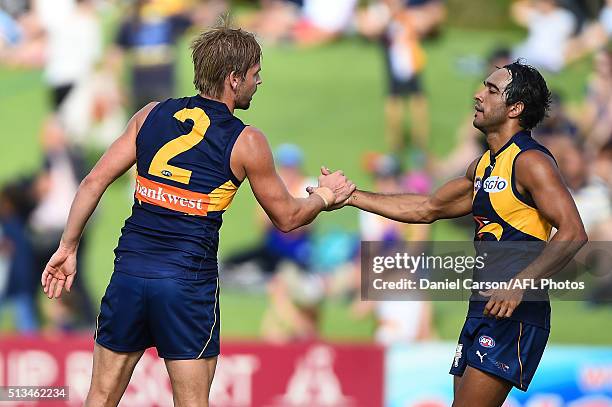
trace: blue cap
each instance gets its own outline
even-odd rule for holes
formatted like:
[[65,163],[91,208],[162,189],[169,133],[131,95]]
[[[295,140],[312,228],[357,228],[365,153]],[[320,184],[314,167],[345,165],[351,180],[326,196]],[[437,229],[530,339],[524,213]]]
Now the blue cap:
[[278,146],[275,151],[275,160],[279,166],[288,167],[300,167],[303,162],[303,153],[301,149],[297,146],[293,144],[289,144],[285,143]]

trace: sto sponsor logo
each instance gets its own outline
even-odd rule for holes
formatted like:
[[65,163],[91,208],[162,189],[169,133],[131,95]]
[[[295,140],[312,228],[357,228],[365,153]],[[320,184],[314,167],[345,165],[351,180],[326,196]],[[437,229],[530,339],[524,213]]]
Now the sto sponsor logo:
[[483,335],[479,337],[479,344],[483,347],[487,348],[491,348],[495,347],[495,341],[492,337],[484,335]]
[[506,189],[508,185],[508,181],[502,177],[496,176],[492,176],[484,180],[482,185],[484,190],[489,193],[493,193],[500,192]]

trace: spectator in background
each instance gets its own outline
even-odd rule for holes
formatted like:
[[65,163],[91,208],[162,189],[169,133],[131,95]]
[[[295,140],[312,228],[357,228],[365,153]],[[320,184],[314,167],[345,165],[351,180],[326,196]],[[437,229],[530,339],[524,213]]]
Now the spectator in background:
[[5,47],[9,47],[14,46],[21,41],[23,35],[22,30],[18,23],[11,15],[0,9],[0,54],[1,56]]
[[294,40],[297,44],[309,46],[317,45],[328,42],[337,38],[347,29],[352,21],[354,12],[357,5],[358,0],[303,0],[302,17],[294,28],[293,35]]
[[240,26],[244,26],[249,31],[256,32],[264,41],[274,44],[280,42],[287,41],[291,41],[293,30],[300,18],[304,1],[302,0],[260,0],[260,10],[241,19]]
[[445,8],[442,2],[437,0],[382,0],[376,2],[358,16],[358,26],[361,33],[370,38],[381,38],[384,50],[388,82],[388,95],[385,107],[387,145],[391,151],[402,153],[406,148],[403,127],[405,112],[409,113],[411,126],[410,133],[414,145],[424,152],[428,151],[429,118],[427,100],[422,87],[421,76],[425,66],[425,55],[421,45],[421,39],[436,30],[445,18]]
[[[609,202],[612,202],[612,139],[597,153],[592,166],[593,177],[597,183],[605,185],[608,193]],[[599,280],[599,284],[593,290],[590,299],[595,304],[609,305],[612,301],[612,276],[609,272],[612,268],[609,256],[602,256],[599,263],[599,269],[603,273],[599,275],[608,276]],[[608,218],[601,221],[589,237],[590,241],[597,241],[608,242],[612,241],[612,214]]]
[[[70,144],[82,146],[86,144],[94,144],[99,147],[107,147],[122,130],[125,122],[118,96],[118,86],[112,75],[97,71],[97,65],[102,53],[102,40],[101,29],[94,0],[59,0],[55,2],[34,0],[32,10],[19,16],[20,39],[18,43],[3,52],[0,56],[4,62],[12,65],[30,67],[44,67],[44,78],[49,87],[52,110],[57,114],[65,127]],[[98,131],[92,133],[92,127],[99,124]]]
[[[433,339],[433,309],[431,303],[426,301],[386,301],[366,302],[358,300],[353,304],[353,312],[356,317],[362,318],[373,311],[377,324],[375,338],[376,342],[384,345],[388,345]],[[359,219],[362,241],[374,241],[383,242],[389,245],[400,244],[405,244],[410,251],[418,255],[427,249],[426,244],[430,234],[430,225],[409,225],[396,222],[372,213],[361,211],[359,215]],[[381,193],[428,193],[431,187],[422,177],[420,173],[409,173],[403,177],[398,160],[389,154],[371,157],[370,170],[374,178],[374,190]],[[360,270],[357,266],[355,275],[358,287],[360,285]]]
[[[262,321],[261,331],[263,339],[277,343],[313,339],[318,336],[320,307],[324,298],[325,289],[322,277],[312,271],[312,228],[308,225],[285,234],[274,227],[260,209],[257,216],[264,224],[265,230],[262,245],[229,259],[227,265],[234,266],[246,262],[255,262],[266,275],[270,276],[267,288],[269,304]],[[313,184],[314,180],[305,176],[302,168],[303,162],[303,154],[300,148],[291,144],[281,144],[274,153],[280,176],[293,196],[300,197],[307,197],[306,187]]]
[[559,72],[565,65],[568,42],[576,30],[576,21],[574,15],[569,11],[559,6],[556,0],[519,0],[512,4],[512,14],[516,22],[528,29],[528,38],[514,50],[513,59],[525,58],[528,63],[552,72]]
[[[556,138],[551,150],[557,159],[561,173],[574,199],[590,241],[595,242],[612,242],[612,142],[608,143],[595,155],[585,150],[580,140],[566,136]],[[609,276],[598,279],[598,285],[591,291],[589,299],[594,303],[609,303],[612,299],[612,278],[609,274],[610,266],[609,256],[602,256],[597,259],[596,266],[601,272],[601,276]]]
[[[38,286],[38,274],[33,267],[33,252],[26,225],[26,218],[32,206],[29,184],[25,182],[15,182],[4,186],[0,192],[0,256],[7,275],[5,290],[0,289],[0,310],[11,305],[14,309],[14,321],[17,331],[21,333],[32,333],[38,329],[38,321],[34,288]],[[4,272],[0,270],[0,275]]]
[[268,285],[268,306],[262,319],[261,332],[263,339],[276,343],[285,343],[295,341],[315,340],[319,335],[320,312],[325,298],[325,284],[321,275],[300,269],[295,263],[287,262],[282,262],[279,267],[278,272],[270,281]]
[[252,29],[266,41],[273,43],[284,41],[292,42],[304,46],[316,46],[334,40],[344,33],[351,23],[354,11],[359,0],[261,0],[261,10],[243,19],[243,24]]
[[[595,236],[601,234],[600,227],[612,219],[611,191],[604,178],[589,165],[589,158],[581,142],[569,136],[557,137],[555,143],[551,145],[545,142],[545,146],[550,149],[557,160],[561,174],[573,197],[587,233],[590,239],[596,240]],[[598,168],[599,171],[610,167],[606,165],[606,155],[602,155]]]
[[[310,226],[305,226],[288,233],[284,233],[275,228],[261,209],[257,207],[257,213],[256,217],[264,229],[262,242],[256,247],[230,257],[224,262],[224,266],[235,272],[239,271],[240,266],[253,265],[267,277],[276,272],[279,265],[283,262],[293,263],[302,269],[309,269],[311,264],[312,238],[312,230]],[[282,144],[275,151],[275,161],[278,166],[278,173],[286,185],[289,192],[296,197],[307,197],[306,187],[313,184],[314,180],[309,178],[305,175],[302,167],[303,163],[303,154],[300,148],[291,144]]]
[[12,1],[8,1],[0,2],[0,62],[5,65],[17,67],[42,67],[44,64],[44,52],[46,43],[40,23],[33,10],[32,12],[34,0]]
[[569,43],[566,55],[568,61],[573,61],[581,58],[599,49],[603,48],[612,37],[612,0],[606,0],[599,13],[598,18],[586,25],[576,37]]
[[[37,204],[30,216],[29,223],[33,236],[32,240],[34,248],[34,265],[37,274],[41,273],[60,241],[64,226],[67,220],[71,204],[79,184],[85,173],[85,168],[80,155],[73,152],[67,143],[67,139],[64,128],[57,117],[52,116],[44,123],[42,135],[42,142],[45,159],[44,169],[37,178],[34,187],[37,200]],[[95,320],[95,315],[90,297],[84,285],[84,278],[77,282],[62,304],[49,303],[51,307],[59,307],[63,309],[68,304],[73,304],[71,311],[79,316],[68,315],[60,321],[56,320],[64,329],[75,328],[79,325],[92,326]],[[80,260],[84,251],[86,241],[82,240],[77,255]],[[52,308],[48,310],[51,316],[58,314],[57,309]],[[38,287],[38,277],[34,286]],[[79,261],[80,268],[84,261]]]
[[[607,144],[603,146],[596,156],[592,168],[593,177],[595,181],[604,185],[608,192],[610,205],[612,208],[612,139]],[[608,241],[612,241],[612,212],[608,217],[608,219],[599,224],[598,227],[593,236],[593,240]]]
[[115,41],[115,47],[110,53],[117,72],[124,55],[129,58],[131,93],[131,110],[136,112],[152,100],[162,101],[175,95],[176,80],[175,75],[176,64],[175,47],[178,40],[191,25],[192,21],[185,13],[170,14],[151,0],[137,0],[120,24]]
[[44,73],[45,79],[51,91],[52,108],[57,111],[75,88],[82,82],[89,80],[102,53],[102,41],[101,28],[95,10],[95,6],[91,0],[58,0],[54,1],[36,0],[35,5],[35,12],[46,35],[46,51]]
[[596,152],[611,139],[612,135],[612,49],[608,47],[597,52],[594,58],[594,71],[587,87],[587,93],[582,111],[580,115],[580,126],[581,132],[585,137],[587,149],[592,152]]
[[193,8],[188,8],[181,2],[170,2],[159,0],[136,0],[131,9],[120,25],[115,41],[115,46],[109,55],[111,68],[118,74],[124,54],[128,57],[131,77],[131,105],[133,112],[137,111],[152,100],[162,101],[176,94],[176,63],[175,46],[182,35],[194,24],[204,25],[213,23],[215,18],[225,10],[226,5],[224,1],[217,0],[201,4]]
[[578,127],[574,121],[569,118],[564,106],[564,101],[560,93],[553,90],[551,93],[551,101],[548,116],[544,119],[540,125],[533,130],[532,134],[538,141],[543,142],[542,138],[552,138],[562,136],[566,136],[577,139],[579,136],[578,131]]
[[86,82],[94,71],[102,50],[102,41],[101,30],[93,0],[31,0],[31,7],[25,7],[18,18],[18,31],[9,32],[15,46],[4,50],[0,55],[3,63],[15,66],[44,68],[43,77],[49,89],[52,110],[59,112],[64,103],[76,88]]
[[[605,183],[609,191],[612,192],[612,139],[607,144],[602,147],[595,158],[593,165],[593,172],[595,176]],[[612,231],[612,227],[608,230]],[[608,240],[612,240],[612,238]]]

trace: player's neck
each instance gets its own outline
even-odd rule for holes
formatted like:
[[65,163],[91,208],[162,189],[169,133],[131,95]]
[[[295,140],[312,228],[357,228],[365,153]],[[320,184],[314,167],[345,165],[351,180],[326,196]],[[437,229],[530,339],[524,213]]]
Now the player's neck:
[[508,143],[511,138],[522,129],[513,126],[504,128],[494,131],[489,132],[486,134],[486,138],[490,151],[495,154],[504,146]]
[[235,109],[235,102],[232,98],[225,95],[225,94],[219,98],[213,97],[212,96],[201,93],[200,96],[207,99],[219,102],[225,104],[228,108],[231,114],[233,114]]

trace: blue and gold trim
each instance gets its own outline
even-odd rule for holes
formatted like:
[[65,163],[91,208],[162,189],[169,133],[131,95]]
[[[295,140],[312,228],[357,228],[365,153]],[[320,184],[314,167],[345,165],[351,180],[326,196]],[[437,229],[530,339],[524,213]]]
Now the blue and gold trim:
[[547,241],[552,228],[550,224],[539,212],[530,198],[520,194],[516,185],[515,170],[515,163],[518,156],[525,151],[535,149],[550,155],[550,152],[533,140],[528,132],[519,132],[494,155],[489,151],[482,156],[477,165],[474,179],[473,214],[476,226],[475,233],[475,240],[496,240],[500,241],[527,240]]

